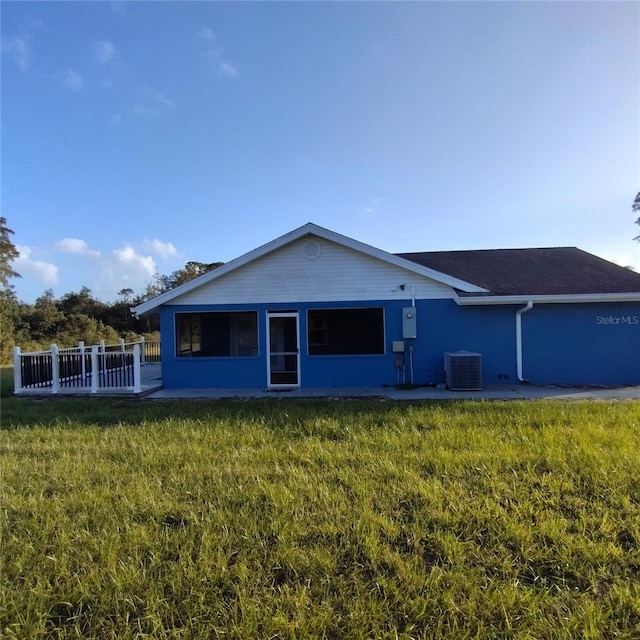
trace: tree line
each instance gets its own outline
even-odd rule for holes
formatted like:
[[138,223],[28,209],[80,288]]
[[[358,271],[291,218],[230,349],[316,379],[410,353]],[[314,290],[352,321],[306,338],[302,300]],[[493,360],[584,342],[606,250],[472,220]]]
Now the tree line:
[[69,292],[56,299],[51,289],[47,290],[32,304],[19,300],[10,279],[21,277],[11,264],[20,255],[12,240],[13,230],[9,228],[5,217],[0,217],[0,363],[11,362],[14,346],[20,346],[24,351],[47,350],[54,343],[61,347],[74,346],[81,340],[88,346],[104,340],[108,343],[116,343],[121,338],[131,342],[142,336],[156,339],[159,334],[159,320],[157,316],[133,317],[130,308],[220,266],[222,262],[206,263],[190,261],[183,268],[166,275],[156,274],[143,292],[137,294],[130,288],[121,289],[114,303],[107,303],[95,298],[89,288],[83,286],[79,292]]

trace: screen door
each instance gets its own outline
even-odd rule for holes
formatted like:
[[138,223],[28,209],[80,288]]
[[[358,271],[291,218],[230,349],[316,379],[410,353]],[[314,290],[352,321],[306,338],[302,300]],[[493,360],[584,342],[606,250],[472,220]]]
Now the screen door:
[[299,345],[298,312],[287,312],[285,313],[268,313],[269,350],[268,357],[268,383],[269,387],[288,386],[299,386]]

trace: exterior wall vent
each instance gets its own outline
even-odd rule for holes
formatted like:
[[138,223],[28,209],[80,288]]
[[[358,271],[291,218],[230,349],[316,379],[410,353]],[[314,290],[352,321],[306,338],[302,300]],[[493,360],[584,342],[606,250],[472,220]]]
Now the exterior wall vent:
[[471,391],[482,390],[482,358],[481,354],[467,351],[445,352],[445,361],[446,385],[450,390],[459,391]]
[[303,245],[302,252],[303,256],[308,260],[315,260],[320,257],[322,252],[322,248],[319,242],[315,240],[309,240]]

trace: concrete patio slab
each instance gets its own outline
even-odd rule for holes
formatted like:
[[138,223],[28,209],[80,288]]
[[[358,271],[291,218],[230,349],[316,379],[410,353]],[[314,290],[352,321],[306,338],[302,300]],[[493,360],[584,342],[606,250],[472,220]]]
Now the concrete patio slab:
[[259,398],[377,398],[397,401],[426,400],[495,400],[537,399],[574,400],[596,399],[601,400],[632,399],[640,399],[640,386],[603,388],[599,387],[579,387],[537,386],[524,384],[522,385],[504,385],[488,386],[481,391],[466,392],[430,387],[420,387],[410,390],[391,387],[346,387],[303,389],[294,389],[278,391],[263,389],[163,389],[152,392],[145,397],[152,399],[212,399],[235,398],[242,399]]
[[[402,389],[394,387],[342,387],[320,388],[297,388],[278,390],[261,388],[249,389],[192,388],[188,389],[168,389],[162,387],[162,373],[160,364],[150,364],[141,368],[141,394],[134,394],[128,390],[111,389],[97,394],[101,396],[130,396],[135,395],[153,400],[170,399],[216,399],[235,398],[240,399],[263,398],[279,399],[294,398],[326,398],[335,399],[358,398],[376,398],[394,401],[489,400],[545,399],[566,400],[603,400],[640,399],[640,386],[612,387],[585,387],[541,386],[526,384],[499,385],[487,386],[482,391],[454,391],[432,387],[417,387],[413,389]],[[71,389],[60,389],[59,396],[89,395],[86,390]],[[34,390],[20,394],[24,396],[51,396],[50,390]]]

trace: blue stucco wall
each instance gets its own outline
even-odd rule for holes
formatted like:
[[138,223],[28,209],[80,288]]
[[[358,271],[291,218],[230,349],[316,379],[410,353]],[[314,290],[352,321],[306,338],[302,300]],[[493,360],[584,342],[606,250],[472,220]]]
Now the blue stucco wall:
[[640,384],[640,303],[613,303],[609,304],[594,304],[538,305],[522,316],[523,340],[523,377],[533,383],[560,384]]
[[[161,308],[162,356],[163,385],[169,388],[261,388],[267,386],[266,331],[266,311],[298,309],[300,326],[300,382],[303,387],[368,386],[395,385],[398,379],[395,363],[398,354],[392,353],[391,342],[402,339],[402,308],[410,305],[410,301],[347,302],[341,303],[297,303],[261,305],[236,305],[174,306]],[[633,318],[640,318],[640,303],[627,304],[542,305],[523,315],[523,346],[524,378],[534,383],[594,384],[640,384],[640,324],[633,324]],[[475,351],[483,354],[483,381],[484,385],[516,382],[515,311],[523,305],[461,307],[451,300],[417,301],[418,338],[413,341],[414,384],[432,384],[444,381],[443,357],[445,352],[462,350]],[[175,312],[231,311],[236,310],[258,310],[259,355],[255,357],[224,357],[179,358],[175,356]],[[308,356],[306,340],[307,309],[354,307],[385,307],[385,354],[357,356]],[[409,381],[408,352],[405,379]],[[617,323],[615,318],[631,318]]]

